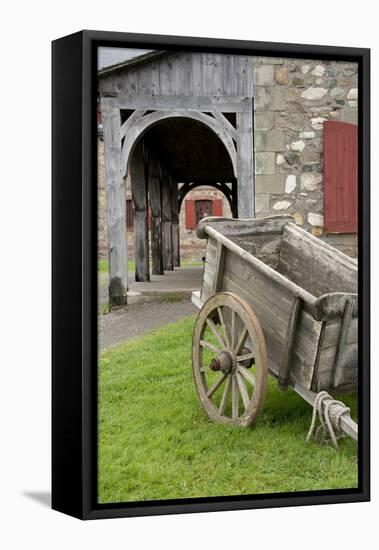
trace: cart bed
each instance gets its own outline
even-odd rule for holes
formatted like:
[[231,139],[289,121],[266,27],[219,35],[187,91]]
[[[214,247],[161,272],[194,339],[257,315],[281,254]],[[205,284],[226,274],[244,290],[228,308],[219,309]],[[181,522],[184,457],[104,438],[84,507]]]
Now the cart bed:
[[299,384],[308,390],[316,392],[333,388],[340,390],[349,390],[357,386],[357,262],[295,225],[291,216],[272,216],[257,220],[238,220],[214,218],[203,219],[198,228],[199,237],[208,239],[202,289],[199,297],[194,296],[194,302],[199,305],[216,292],[227,291],[235,293],[249,303],[260,321],[266,340],[269,370],[284,383]]

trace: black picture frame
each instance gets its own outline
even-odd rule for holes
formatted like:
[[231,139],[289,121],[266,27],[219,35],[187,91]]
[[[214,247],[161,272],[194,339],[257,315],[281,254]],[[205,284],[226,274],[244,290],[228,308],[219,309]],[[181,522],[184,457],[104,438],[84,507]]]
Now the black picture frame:
[[[368,501],[370,497],[370,177],[370,49],[185,37],[150,35],[85,30],[52,42],[53,77],[52,82],[53,105],[52,146],[53,166],[52,231],[53,235],[52,346],[52,508],[81,519],[89,519],[181,513]],[[99,46],[118,46],[148,49],[179,49],[241,53],[255,55],[320,59],[347,60],[357,62],[359,69],[359,363],[359,415],[360,433],[358,446],[359,466],[359,485],[357,489],[347,489],[261,495],[130,503],[97,504],[97,267],[96,102],[96,51]]]

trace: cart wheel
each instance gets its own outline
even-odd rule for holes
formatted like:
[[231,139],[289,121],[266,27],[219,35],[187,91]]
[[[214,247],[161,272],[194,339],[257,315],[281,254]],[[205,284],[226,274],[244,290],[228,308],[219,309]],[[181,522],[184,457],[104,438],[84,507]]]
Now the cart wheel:
[[264,403],[268,376],[265,340],[260,324],[250,306],[235,294],[222,292],[212,296],[207,300],[198,314],[193,335],[192,357],[193,373],[198,394],[203,407],[211,419],[217,422],[245,427],[250,425],[257,417]]

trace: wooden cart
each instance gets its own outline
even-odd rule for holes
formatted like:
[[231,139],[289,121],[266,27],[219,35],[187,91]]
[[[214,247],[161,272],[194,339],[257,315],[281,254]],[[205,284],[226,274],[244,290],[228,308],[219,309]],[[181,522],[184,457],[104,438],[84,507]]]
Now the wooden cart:
[[[357,389],[357,327],[358,323],[357,262],[294,224],[291,215],[280,215],[251,220],[208,218],[201,221],[197,229],[197,235],[207,241],[202,290],[192,294],[192,301],[200,309],[193,332],[193,373],[198,394],[203,407],[211,419],[221,423],[248,426],[256,419],[264,403],[268,373],[277,378],[280,389],[285,390],[290,386],[312,405],[318,393],[323,390],[339,392]],[[358,426],[346,411],[339,419],[339,427],[354,439],[358,437]]]

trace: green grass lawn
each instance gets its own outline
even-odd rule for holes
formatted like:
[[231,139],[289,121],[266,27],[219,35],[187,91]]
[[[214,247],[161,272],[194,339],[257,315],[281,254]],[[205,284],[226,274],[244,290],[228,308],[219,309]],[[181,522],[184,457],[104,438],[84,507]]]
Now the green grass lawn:
[[[336,452],[331,446],[321,447],[316,442],[306,443],[305,439],[311,418],[312,408],[291,390],[285,393],[279,391],[274,380],[270,378],[267,399],[261,415],[253,426],[247,429],[222,426],[211,422],[205,414],[198,400],[191,370],[191,339],[195,318],[191,317],[104,352],[99,357],[99,503],[265,493],[357,487],[357,444],[347,437],[340,441],[340,451]],[[352,408],[352,416],[356,419],[356,402],[354,396],[343,396],[344,402]]]

